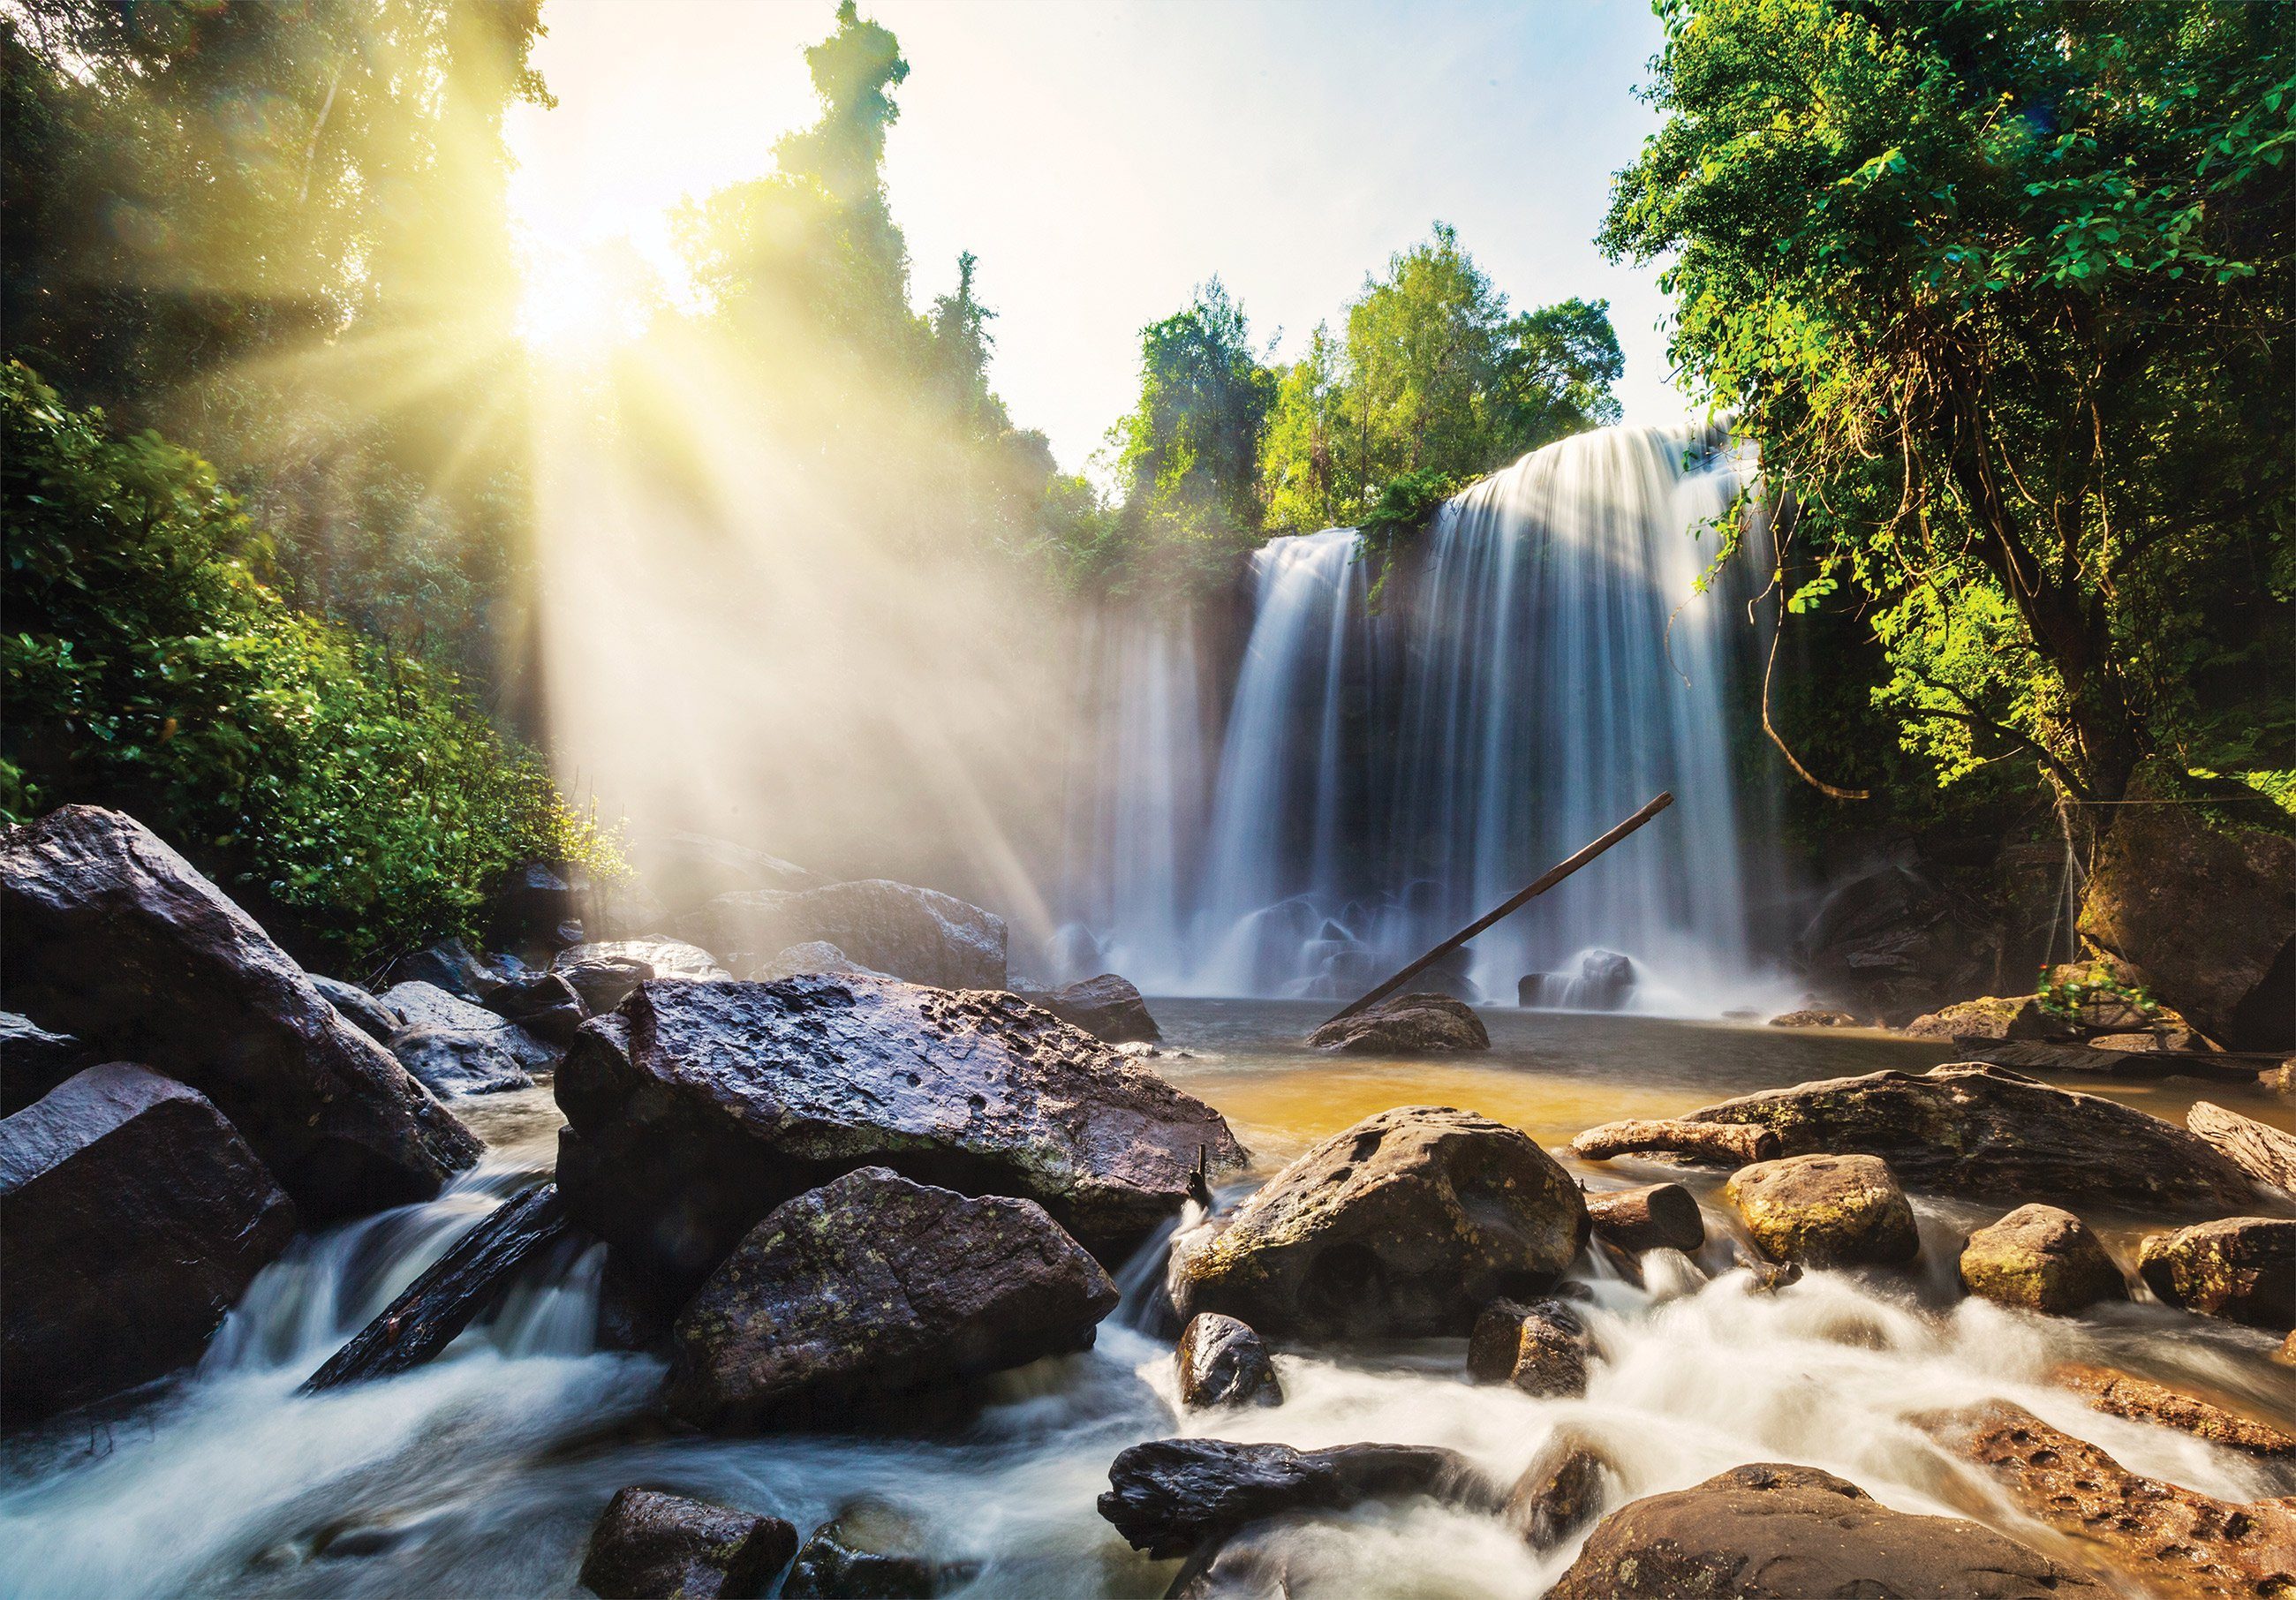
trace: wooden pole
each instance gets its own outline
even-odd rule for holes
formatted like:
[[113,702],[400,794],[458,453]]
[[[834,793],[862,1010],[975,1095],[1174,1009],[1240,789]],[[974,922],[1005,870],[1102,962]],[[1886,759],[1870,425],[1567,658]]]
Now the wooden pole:
[[1552,868],[1505,902],[1458,931],[1328,1019],[1326,1025],[1354,1015],[1399,989],[1407,981],[1578,870],[1648,822],[1674,802],[1671,792],[1660,793],[1620,824]]

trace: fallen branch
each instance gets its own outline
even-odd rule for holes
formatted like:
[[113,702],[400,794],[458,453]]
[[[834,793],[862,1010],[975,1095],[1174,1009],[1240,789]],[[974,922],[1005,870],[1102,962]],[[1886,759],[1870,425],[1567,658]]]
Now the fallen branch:
[[1628,1120],[1602,1125],[1581,1132],[1571,1140],[1572,1153],[1587,1161],[1606,1160],[1620,1155],[1666,1154],[1704,1164],[1739,1166],[1778,1158],[1782,1150],[1776,1132],[1759,1125],[1698,1122],[1669,1120]]

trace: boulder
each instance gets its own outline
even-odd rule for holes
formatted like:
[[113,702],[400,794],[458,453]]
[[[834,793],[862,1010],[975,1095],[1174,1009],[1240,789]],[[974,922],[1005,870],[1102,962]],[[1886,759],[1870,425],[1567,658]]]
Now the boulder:
[[586,1016],[602,1014],[613,1011],[639,984],[656,975],[650,964],[626,958],[603,958],[570,964],[553,964],[552,972],[564,980],[576,994]]
[[1096,1324],[1116,1306],[1119,1292],[1103,1268],[1032,1202],[997,1196],[973,1199],[872,1167],[850,1172],[781,1205],[744,1238],[678,1316],[667,1399],[673,1415],[715,1431],[848,1421],[854,1407],[1091,1347]]
[[1181,1402],[1189,1410],[1229,1406],[1276,1406],[1283,1399],[1281,1383],[1265,1344],[1255,1331],[1240,1320],[1214,1313],[1201,1313],[1191,1318],[1184,1328],[1176,1354]]
[[2216,1148],[2258,1181],[2296,1197],[2296,1136],[2202,1100],[2193,1106],[2186,1115],[2187,1128]]
[[1023,997],[1107,1043],[1158,1042],[1162,1037],[1138,989],[1128,981],[1113,973],[1104,973],[1047,992],[1024,994]]
[[1006,928],[1001,918],[949,895],[886,880],[865,880],[796,892],[760,890],[720,896],[680,922],[678,931],[741,968],[767,953],[816,940],[832,944],[855,963],[908,981],[951,989],[1003,989],[1006,982]]
[[1751,1123],[1705,1122],[1675,1119],[1630,1119],[1583,1130],[1571,1139],[1572,1153],[1586,1161],[1605,1161],[1622,1156],[1643,1158],[1662,1157],[1693,1163],[1735,1167],[1778,1158],[1782,1148],[1778,1136],[1768,1128]]
[[566,862],[531,861],[512,868],[493,890],[488,919],[494,934],[529,952],[537,944],[554,949],[580,942],[582,912],[590,897],[586,874],[580,867]]
[[2239,1415],[2207,1400],[2132,1374],[2089,1364],[2068,1363],[2050,1374],[2053,1383],[2078,1392],[2093,1410],[2175,1429],[2229,1449],[2268,1459],[2296,1459],[2296,1437],[2262,1422]]
[[95,807],[69,806],[0,834],[0,962],[12,1001],[44,1027],[73,1032],[118,1057],[140,1061],[200,1090],[222,1112],[295,1202],[306,1225],[428,1198],[479,1156],[480,1143],[383,1048],[348,1022],[255,922],[166,844],[128,816]]
[[436,1095],[447,1098],[488,1094],[531,1087],[535,1080],[504,1044],[508,1028],[480,1031],[422,1026],[404,1029],[391,1039],[391,1052],[402,1066]]
[[1909,851],[1841,877],[1828,889],[1818,908],[1797,939],[1796,948],[1812,988],[1889,1025],[1899,1025],[1957,997],[1975,993],[1994,976],[1998,940],[1983,907],[1933,879]]
[[1355,1444],[1305,1452],[1277,1443],[1245,1444],[1210,1439],[1168,1439],[1132,1446],[1117,1456],[1110,1469],[1111,1489],[1098,1498],[1098,1512],[1135,1547],[1159,1560],[1185,1556],[1267,1517],[1299,1511],[1340,1511],[1367,1500],[1430,1497],[1490,1510],[1497,1505],[1496,1492],[1460,1455],[1447,1448],[1386,1444]]
[[2034,996],[1986,997],[1957,1002],[1914,1019],[1899,1030],[1909,1037],[1941,1039],[2023,1040],[2046,1038],[2053,1030],[2044,1018]]
[[781,1593],[785,1600],[848,1600],[857,1596],[922,1600],[962,1588],[978,1573],[976,1563],[944,1559],[934,1552],[917,1520],[901,1507],[873,1497],[848,1504],[807,1540]]
[[2144,801],[2193,800],[2188,783],[2159,757],[2138,767],[2120,804],[2092,857],[2078,925],[2083,938],[2140,972],[2152,992],[2209,1037],[2234,1049],[2276,1049],[2296,1044],[2296,842],[2283,815],[2245,815],[2259,798],[2244,791],[2218,806]]
[[1507,1495],[1501,1514],[1534,1550],[1546,1551],[1559,1547],[1595,1518],[1603,1500],[1605,1461],[1593,1450],[1566,1436],[1556,1440],[1528,1466]]
[[625,843],[624,853],[657,900],[672,914],[685,914],[729,892],[759,890],[800,891],[821,886],[819,876],[765,851],[728,840],[693,832],[664,831],[636,833]]
[[1613,1246],[1634,1254],[1665,1247],[1689,1254],[1702,1246],[1706,1235],[1703,1215],[1694,1197],[1679,1184],[1666,1183],[1636,1188],[1586,1193],[1586,1202],[1594,1235]]
[[1759,1463],[1734,1468],[1692,1488],[1636,1500],[1602,1520],[1546,1600],[2052,1600],[2107,1593],[2085,1577],[1972,1521],[1903,1514],[1882,1506],[1846,1480],[1811,1467]]
[[733,976],[700,946],[669,938],[649,937],[582,943],[557,953],[551,969],[562,972],[594,964],[634,963],[647,966],[646,977],[677,977],[706,981],[726,981]]
[[2092,1231],[2073,1213],[2050,1205],[2030,1202],[1968,1236],[1958,1262],[1959,1278],[1969,1293],[2001,1305],[2056,1316],[2070,1315],[2098,1302],[2126,1301],[2128,1292],[2120,1270]]
[[565,1048],[586,1015],[580,997],[565,976],[554,972],[526,974],[496,989],[486,998],[485,1008],[520,1026],[560,1050]]
[[1778,1014],[1769,1019],[1769,1026],[1794,1028],[1823,1027],[1827,1028],[1857,1027],[1861,1025],[1857,1018],[1847,1012],[1824,1008],[1805,1008]]
[[[498,1076],[497,1062],[506,1059],[523,1075],[553,1069],[564,1052],[530,1030],[480,1005],[473,1004],[427,982],[411,981],[394,986],[381,997],[406,1018],[406,1026],[391,1041],[396,1054],[409,1031],[424,1030],[465,1036],[463,1053],[470,1064],[463,1079],[448,1078],[449,1092],[473,1092],[462,1084]],[[522,1087],[502,1080],[493,1087]]]
[[1525,1304],[1508,1300],[1496,1301],[1479,1315],[1470,1336],[1467,1362],[1469,1374],[1481,1383],[1508,1383],[1532,1396],[1573,1398],[1585,1395],[1594,1350],[1587,1328],[1573,1310],[1560,1300],[1546,1298]]
[[433,987],[458,998],[476,1003],[509,979],[500,966],[475,953],[460,939],[448,939],[399,958],[389,965],[387,975],[393,988],[416,983]]
[[2014,1404],[1998,1400],[1966,1409],[1914,1419],[1949,1450],[1980,1468],[2026,1516],[2070,1538],[2100,1546],[2150,1594],[2167,1596],[2268,1596],[2284,1592],[2296,1566],[2296,1506],[2285,1501],[2226,1502],[2172,1483],[2131,1473],[2101,1448],[2050,1425]]
[[349,1022],[375,1041],[388,1046],[392,1035],[406,1025],[406,1018],[377,997],[358,985],[315,974],[308,975],[313,987]]
[[619,1014],[586,1022],[554,1086],[570,1125],[562,1134],[559,1179],[571,1214],[682,1296],[774,1207],[844,1172],[873,1164],[966,1194],[1009,1194],[1035,1201],[1103,1260],[1119,1261],[1184,1203],[1201,1150],[1215,1170],[1242,1165],[1242,1153],[1218,1114],[1089,1037],[1007,994],[949,992],[879,979],[801,977],[766,985],[652,980],[631,996]]
[[1404,1107],[1367,1119],[1312,1147],[1250,1197],[1218,1233],[1191,1250],[1176,1251],[1170,1268],[1171,1294],[1183,1317],[1208,1310],[1231,1315],[1278,1339],[1317,1340],[1466,1334],[1484,1306],[1503,1296],[1537,1294],[1567,1269],[1588,1234],[1586,1207],[1576,1186],[1553,1159],[1521,1132],[1472,1113],[1447,1108]]
[[1813,1268],[1903,1265],[1919,1254],[1919,1240],[1911,1207],[1886,1162],[1871,1155],[1799,1155],[1740,1168],[1726,1181],[1723,1194],[1737,1210],[1754,1244],[1772,1259]]
[[217,1109],[191,1087],[136,1065],[111,1063],[85,1069],[30,1106],[0,1120],[0,1233],[6,1240],[6,1293],[0,1301],[6,1358],[0,1365],[0,1405],[12,1428],[158,1377],[198,1357],[211,1333],[258,1271],[284,1249],[296,1230],[295,1207]]
[[1392,1054],[1471,1051],[1489,1049],[1489,1038],[1481,1021],[1468,1005],[1443,994],[1416,993],[1395,997],[1357,1014],[1322,1024],[1306,1040],[1310,1047],[1350,1054]]
[[43,1029],[20,1014],[0,1012],[0,1116],[11,1115],[35,1102],[93,1062],[89,1048],[76,1037]]
[[2219,1153],[2185,1130],[2109,1099],[2054,1087],[1997,1067],[1956,1063],[1918,1075],[1892,1071],[1813,1082],[1738,1097],[1686,1114],[1693,1121],[1765,1126],[1778,1134],[1783,1154],[1862,1153],[1884,1158],[1900,1182],[1977,1198],[2061,1202],[2093,1198],[2171,1210],[2223,1210],[2248,1203],[2255,1192],[2251,1179]]
[[786,947],[742,975],[747,981],[774,981],[785,978],[808,974],[849,975],[879,978],[893,976],[852,961],[835,945],[819,939]]
[[618,1490],[594,1527],[579,1575],[581,1584],[603,1600],[747,1600],[767,1594],[773,1580],[798,1550],[797,1530],[786,1521],[633,1486]]
[[2296,1220],[2238,1216],[2146,1236],[2139,1246],[2139,1271],[2148,1286],[2165,1302],[2279,1333],[2296,1324]]

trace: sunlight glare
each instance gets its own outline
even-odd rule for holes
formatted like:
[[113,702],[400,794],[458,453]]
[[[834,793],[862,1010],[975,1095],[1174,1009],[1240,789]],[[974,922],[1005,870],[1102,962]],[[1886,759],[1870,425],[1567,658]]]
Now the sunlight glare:
[[539,356],[578,364],[593,362],[641,337],[665,299],[660,274],[625,236],[589,243],[573,245],[529,237],[521,250],[523,282],[515,326],[521,341]]

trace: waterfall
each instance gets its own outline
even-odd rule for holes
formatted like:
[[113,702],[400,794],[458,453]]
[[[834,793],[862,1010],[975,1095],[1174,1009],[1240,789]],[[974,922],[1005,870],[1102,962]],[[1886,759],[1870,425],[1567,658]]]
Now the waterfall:
[[[1273,539],[1253,556],[1247,577],[1249,626],[1231,669],[1208,662],[1192,622],[1132,619],[1102,651],[1098,862],[1070,879],[1074,927],[1050,962],[1059,977],[1113,967],[1155,992],[1347,997],[1497,901],[1665,789],[1677,803],[1644,833],[1471,946],[1471,958],[1431,980],[1474,998],[1552,1005],[1710,1014],[1767,991],[1749,907],[1769,871],[1755,841],[1767,831],[1763,795],[1742,793],[1733,743],[1745,725],[1753,646],[1734,573],[1701,591],[1716,536],[1692,534],[1726,508],[1744,480],[1747,463],[1704,429],[1611,428],[1574,437],[1529,455],[1446,504],[1372,605],[1362,541],[1349,529]],[[1233,680],[1225,718],[1199,721],[1204,683]]]

